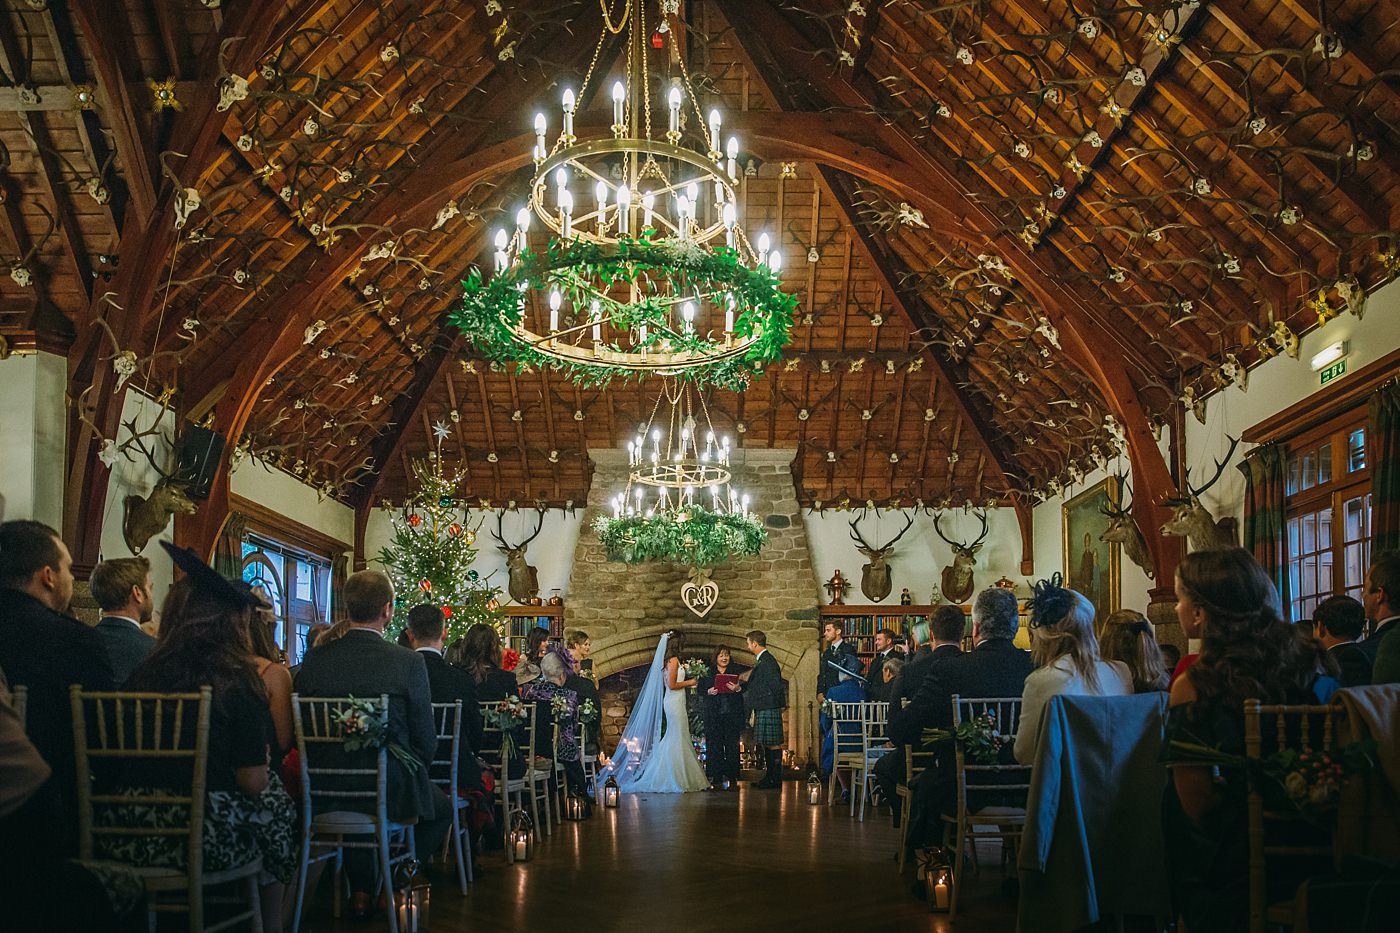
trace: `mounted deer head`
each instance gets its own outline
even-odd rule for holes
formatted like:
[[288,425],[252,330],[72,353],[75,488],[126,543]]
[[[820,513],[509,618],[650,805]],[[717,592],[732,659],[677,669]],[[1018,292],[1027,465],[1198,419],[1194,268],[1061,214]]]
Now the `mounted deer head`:
[[499,550],[507,556],[507,568],[509,577],[508,588],[509,596],[518,603],[524,604],[539,594],[537,568],[526,563],[526,551],[529,545],[542,531],[545,509],[537,509],[539,521],[534,532],[526,539],[515,545],[509,544],[503,537],[502,515],[498,514],[498,530],[492,534],[500,544]]
[[869,559],[862,567],[861,591],[868,598],[875,602],[880,602],[889,595],[892,589],[892,581],[888,561],[892,555],[894,545],[913,524],[913,516],[906,516],[906,523],[903,529],[882,546],[873,547],[866,542],[860,534],[857,527],[859,518],[849,522],[852,540],[856,542],[858,551]]
[[[133,448],[141,453],[159,477],[152,491],[146,496],[129,495],[124,498],[123,539],[134,555],[140,555],[153,536],[162,532],[168,525],[173,514],[194,514],[198,507],[188,494],[191,478],[180,475],[173,452],[170,456],[173,465],[164,466],[158,461],[154,450],[144,443],[144,437],[159,436],[161,416],[157,416],[152,426],[144,431],[138,431],[135,417],[122,424],[130,437],[117,448],[129,461],[136,462],[130,453]],[[171,443],[172,450],[178,445]]]
[[[1120,544],[1130,560],[1144,571],[1149,579],[1155,579],[1155,568],[1152,556],[1141,530],[1132,515],[1131,487],[1126,486],[1125,474],[1117,473],[1118,502],[1109,493],[1107,506],[1100,509],[1108,520],[1108,527],[1100,536],[1100,541]],[[1123,499],[1123,492],[1126,488],[1127,499]]]
[[1219,480],[1239,443],[1239,438],[1230,438],[1230,446],[1224,458],[1216,462],[1216,468],[1211,480],[1199,487],[1191,486],[1188,468],[1183,485],[1186,489],[1186,495],[1169,498],[1163,503],[1172,507],[1172,517],[1160,528],[1163,536],[1185,537],[1192,551],[1233,546],[1237,543],[1232,525],[1227,525],[1231,520],[1217,522],[1209,511],[1201,504],[1200,497]]
[[944,598],[955,603],[965,602],[972,594],[975,586],[973,574],[976,556],[988,534],[987,514],[984,509],[977,512],[981,527],[978,538],[969,543],[951,540],[943,534],[939,522],[941,517],[936,514],[934,520],[935,530],[939,537],[953,549],[953,563],[941,572],[941,588]]

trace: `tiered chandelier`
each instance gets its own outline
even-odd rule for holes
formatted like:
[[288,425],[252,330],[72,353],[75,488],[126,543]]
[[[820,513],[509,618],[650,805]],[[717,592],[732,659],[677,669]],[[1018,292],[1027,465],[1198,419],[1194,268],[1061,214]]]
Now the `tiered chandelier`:
[[[491,359],[560,370],[582,384],[602,384],[614,377],[655,373],[736,389],[746,386],[758,366],[777,357],[787,342],[797,300],[780,289],[782,256],[766,232],[751,242],[740,220],[740,140],[724,136],[722,115],[716,107],[705,114],[683,63],[661,96],[664,101],[664,137],[653,137],[653,78],[645,39],[650,33],[643,0],[628,0],[620,23],[608,19],[580,90],[564,90],[559,135],[549,142],[550,121],[543,112],[535,115],[534,170],[527,204],[516,212],[514,230],[496,230],[493,272],[489,279],[473,269],[454,320]],[[627,52],[624,78],[613,83],[611,135],[576,136],[575,118],[593,83],[599,55],[609,34],[625,34]],[[675,38],[683,32],[675,0],[662,0],[658,33]],[[536,223],[545,227],[545,235],[530,233]]]
[[611,516],[600,516],[594,526],[610,555],[623,561],[670,560],[701,569],[733,557],[756,555],[766,541],[766,532],[749,509],[749,498],[731,487],[730,440],[715,433],[704,399],[691,383],[678,379],[666,379],[650,419],[628,443],[629,475],[625,489],[611,501]]

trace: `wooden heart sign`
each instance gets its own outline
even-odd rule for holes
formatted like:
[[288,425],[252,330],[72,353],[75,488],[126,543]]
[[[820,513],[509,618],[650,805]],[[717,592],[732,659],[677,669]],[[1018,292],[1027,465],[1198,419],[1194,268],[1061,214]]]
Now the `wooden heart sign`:
[[683,585],[681,589],[681,599],[688,609],[699,617],[704,618],[718,602],[719,588],[717,584],[708,578],[708,573],[700,573],[692,573],[691,580]]

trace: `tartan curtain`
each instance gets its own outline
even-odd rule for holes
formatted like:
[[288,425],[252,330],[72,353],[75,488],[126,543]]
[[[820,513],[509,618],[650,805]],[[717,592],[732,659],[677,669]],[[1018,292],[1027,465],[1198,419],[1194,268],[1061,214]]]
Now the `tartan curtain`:
[[242,545],[247,529],[247,516],[237,511],[231,511],[228,516],[215,543],[212,567],[226,579],[237,580],[242,578]]
[[1243,543],[1255,556],[1274,581],[1286,616],[1290,602],[1288,568],[1286,507],[1286,452],[1279,443],[1271,442],[1259,446],[1250,451],[1238,466],[1245,478],[1245,499]]
[[331,567],[330,602],[330,623],[339,622],[348,618],[344,605],[343,588],[347,578],[350,556],[349,552],[343,552],[333,557]]
[[1370,456],[1372,465],[1372,557],[1386,550],[1400,548],[1400,380],[1392,379],[1380,387],[1372,397],[1369,407]]

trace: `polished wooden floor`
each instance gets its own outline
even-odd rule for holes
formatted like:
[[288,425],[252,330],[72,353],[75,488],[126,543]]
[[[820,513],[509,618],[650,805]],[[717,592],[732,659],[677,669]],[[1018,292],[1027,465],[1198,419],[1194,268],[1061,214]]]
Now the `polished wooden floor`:
[[[687,931],[816,930],[873,931],[1011,931],[1015,924],[1015,902],[1001,893],[1002,875],[990,850],[980,877],[970,885],[956,924],[928,912],[926,904],[910,895],[910,878],[899,878],[893,856],[898,839],[885,812],[857,823],[844,807],[811,806],[804,801],[800,783],[788,781],[780,793],[744,788],[738,792],[626,796],[617,810],[598,809],[589,821],[565,824],[541,842],[531,863],[507,865],[499,854],[489,852],[481,861],[484,871],[465,898],[442,866],[433,866],[431,931],[557,930],[578,933],[672,929]],[[388,929],[384,919],[330,922],[330,903],[322,890],[302,930],[347,933]]]

